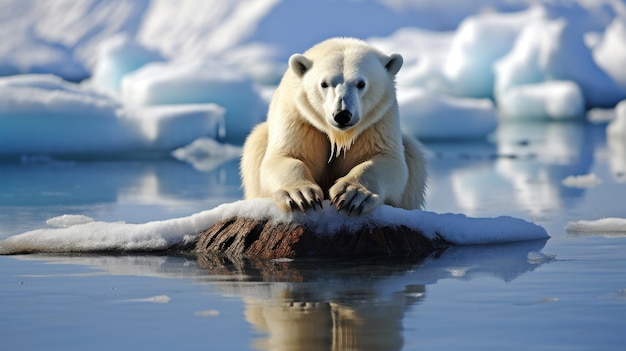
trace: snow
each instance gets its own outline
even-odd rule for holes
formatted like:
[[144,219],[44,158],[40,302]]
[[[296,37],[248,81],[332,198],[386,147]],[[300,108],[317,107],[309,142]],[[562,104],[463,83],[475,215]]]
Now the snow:
[[581,88],[587,105],[591,107],[611,107],[624,98],[624,92],[593,60],[591,52],[584,42],[583,35],[578,27],[564,18],[554,20],[540,20],[532,22],[525,27],[519,35],[512,50],[504,57],[495,64],[496,77],[494,94],[498,103],[504,94],[511,88],[516,86],[537,83],[552,80],[570,80],[576,82]]
[[222,106],[225,110],[225,122],[224,141],[242,143],[249,132],[253,127],[264,119],[264,114],[267,107],[255,89],[253,82],[250,78],[240,73],[230,71],[216,64],[204,63],[152,63],[124,77],[121,85],[121,98],[130,105],[164,105],[214,103]]
[[100,92],[88,86],[71,83],[52,75],[19,75],[0,79],[0,155],[47,154],[75,154],[167,151],[185,145],[202,136],[211,136],[216,137],[223,122],[223,108],[213,104],[168,105],[144,107],[135,107],[122,104],[118,99]]
[[[127,115],[146,106],[216,104],[224,108],[224,135],[198,128],[197,137],[208,137],[239,145],[254,125],[264,119],[268,96],[283,74],[289,54],[303,51],[315,43],[332,36],[354,36],[366,39],[386,52],[400,52],[406,61],[397,79],[404,129],[422,138],[486,138],[501,119],[583,119],[588,108],[612,108],[626,97],[626,79],[622,65],[626,57],[623,43],[626,39],[626,4],[612,0],[560,2],[523,0],[509,1],[501,0],[424,2],[415,0],[355,1],[304,0],[296,2],[280,0],[186,1],[147,0],[137,1],[5,0],[0,18],[0,75],[53,74],[70,81],[87,81],[75,86],[64,85],[53,93],[33,92],[25,87],[2,95],[3,107],[21,105],[25,123],[2,123],[4,135],[13,135],[10,140],[2,138],[2,153],[24,154],[66,152],[110,153],[122,150],[174,149],[190,139],[153,144],[138,135],[138,123],[120,119],[120,111]],[[188,108],[183,108],[179,118],[171,114],[176,109],[168,109],[170,136],[189,128]],[[91,117],[81,119],[81,130],[103,131],[69,139],[76,118],[65,117],[89,112]],[[38,129],[54,131],[42,138]],[[490,107],[484,99],[495,99]],[[427,97],[433,101],[421,106]],[[43,108],[50,100],[54,106]]]
[[550,81],[534,84],[529,84],[516,86],[509,89],[500,96],[498,105],[502,116],[505,118],[522,119],[578,119],[585,114],[585,101],[581,90],[575,82],[571,81]]
[[473,16],[466,19],[461,23],[451,44],[449,55],[444,65],[443,70],[446,77],[450,82],[453,94],[462,96],[482,98],[493,97],[493,91],[494,73],[492,69],[495,62],[510,51],[516,38],[524,24],[533,18],[540,16],[542,11],[538,8],[532,8],[526,11],[510,14],[497,14],[491,13]]
[[575,233],[589,233],[626,234],[626,219],[622,218],[605,218],[597,220],[581,220],[568,222],[565,228],[568,232]]
[[624,44],[626,41],[626,18],[621,18],[617,17],[613,21],[606,29],[600,43],[593,49],[593,56],[598,65],[605,70],[622,89],[626,90],[626,70],[624,70],[624,62],[626,62],[626,47]]
[[417,89],[406,90],[398,94],[398,100],[402,125],[405,132],[421,139],[440,139],[473,138],[483,137],[496,129],[498,122],[495,108],[491,100],[485,99],[456,98],[417,88]]
[[258,199],[224,204],[212,209],[186,217],[136,224],[117,222],[90,222],[83,218],[73,217],[52,220],[53,224],[61,223],[70,227],[38,229],[10,237],[0,242],[0,253],[6,254],[21,252],[79,252],[102,251],[154,251],[165,250],[175,245],[184,245],[193,242],[198,234],[220,220],[237,216],[283,222],[300,221],[319,235],[327,235],[343,228],[350,230],[374,225],[383,226],[405,225],[410,228],[419,229],[429,238],[434,238],[438,235],[457,245],[471,245],[515,242],[550,238],[545,230],[536,224],[512,217],[474,218],[459,214],[441,214],[417,210],[409,211],[384,205],[363,216],[349,217],[339,212],[326,200],[323,209],[305,213],[285,213],[280,211],[270,199]]
[[162,61],[164,57],[158,52],[144,47],[126,36],[120,35],[104,40],[100,45],[96,64],[94,68],[93,75],[91,79],[91,83],[99,87],[116,91],[120,89],[121,80],[125,75],[138,69],[148,63],[156,61]]
[[89,223],[94,221],[93,218],[87,216],[81,215],[70,215],[66,214],[48,219],[46,222],[50,227],[57,228],[65,228],[70,227],[75,225]]
[[188,145],[175,150],[172,152],[172,156],[177,159],[189,163],[196,169],[202,171],[209,171],[214,169],[221,164],[229,160],[240,157],[242,152],[242,147],[233,145],[220,143],[210,138],[199,138]]

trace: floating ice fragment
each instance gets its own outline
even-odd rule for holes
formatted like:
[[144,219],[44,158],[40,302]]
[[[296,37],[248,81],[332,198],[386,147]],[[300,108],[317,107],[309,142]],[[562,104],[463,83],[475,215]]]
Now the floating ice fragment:
[[196,170],[209,171],[214,169],[219,165],[226,161],[240,157],[242,152],[242,148],[238,146],[227,144],[223,144],[211,138],[199,138],[188,145],[177,149],[172,152],[172,156],[179,160],[190,163]]
[[194,314],[195,316],[200,317],[216,317],[220,315],[220,312],[216,310],[203,310],[201,311],[196,311]]
[[616,218],[605,218],[597,220],[589,220],[569,221],[565,227],[566,231],[573,233],[603,233],[612,234],[626,235],[626,219],[622,218]]
[[562,180],[562,184],[568,187],[581,188],[591,188],[596,186],[602,183],[602,180],[594,173],[590,173],[590,174],[574,176],[569,176]]
[[88,223],[93,222],[93,218],[87,216],[81,215],[72,215],[67,214],[55,217],[54,217],[47,220],[46,222],[50,227],[55,228],[66,228],[75,225]]
[[529,264],[537,265],[540,264],[547,263],[555,260],[556,258],[556,254],[546,254],[536,251],[532,251],[528,253],[527,258]]
[[573,119],[582,117],[584,115],[585,101],[583,94],[579,86],[575,82],[569,81],[551,81],[534,84],[528,84],[511,87],[506,91],[502,93],[498,101],[498,106],[503,117],[519,119]]
[[153,303],[164,304],[169,303],[170,299],[170,297],[166,295],[158,295],[156,296],[144,298],[122,300],[122,302],[144,302]]

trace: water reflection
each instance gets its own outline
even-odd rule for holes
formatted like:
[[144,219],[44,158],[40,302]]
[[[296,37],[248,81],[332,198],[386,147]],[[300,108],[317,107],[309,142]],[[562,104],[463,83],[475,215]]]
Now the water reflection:
[[29,162],[21,164],[0,163],[1,174],[0,179],[0,206],[15,206],[78,205],[118,202],[119,197],[143,197],[166,202],[170,199],[196,199],[214,196],[239,188],[238,161],[234,160],[216,165],[215,169],[199,172],[189,164],[169,159],[146,161],[77,162],[73,161],[57,161],[46,159],[40,162]]
[[[427,145],[434,153],[435,157],[431,159],[432,178],[439,180],[448,178],[449,189],[448,194],[456,199],[456,203],[468,214],[502,214],[501,203],[511,204],[510,210],[514,208],[528,213],[534,217],[543,215],[548,211],[555,211],[564,207],[575,206],[580,200],[586,189],[566,187],[561,183],[566,176],[588,174],[593,164],[595,135],[593,127],[585,123],[564,122],[560,123],[549,123],[537,121],[502,122],[490,142],[480,141],[462,146],[446,144],[442,145]],[[435,184],[433,197],[438,196],[445,184]],[[450,162],[449,158],[456,158],[454,162]]]
[[[403,345],[403,320],[407,310],[419,308],[420,301],[428,298],[428,286],[445,279],[471,280],[478,277],[488,276],[509,282],[549,261],[541,258],[545,241],[533,241],[506,245],[462,247],[449,249],[437,257],[431,257],[419,262],[407,259],[295,260],[290,262],[276,261],[260,261],[207,256],[196,258],[189,256],[68,256],[33,255],[18,257],[23,260],[42,260],[48,262],[78,264],[98,269],[93,275],[109,274],[191,279],[195,283],[205,285],[223,296],[236,297],[242,301],[245,320],[260,336],[252,344],[258,350],[400,350]],[[140,296],[152,296],[156,292],[148,290],[144,293],[136,292]]]
[[610,152],[609,165],[611,169],[613,175],[616,181],[621,182],[626,182],[626,138],[618,136],[610,136],[607,141],[608,147]]
[[317,260],[307,260],[288,262],[232,260],[211,256],[199,258],[199,266],[205,268],[209,275],[223,276],[227,274],[267,283],[262,285],[240,282],[220,285],[220,291],[225,294],[239,296],[245,304],[245,319],[256,331],[266,334],[254,342],[255,349],[265,350],[400,350],[403,345],[403,319],[407,309],[416,308],[421,300],[427,298],[427,285],[432,285],[443,279],[458,279],[469,280],[486,275],[509,282],[550,260],[537,259],[545,256],[539,253],[546,241],[533,241],[506,245],[491,246],[456,247],[448,250],[438,257],[431,257],[421,262],[384,259],[339,261]]
[[91,162],[79,161],[61,161],[44,158],[31,160],[21,163],[0,163],[0,237],[16,234],[31,229],[42,227],[47,219],[64,214],[83,214],[100,220],[113,221],[143,222],[190,214],[214,207],[222,203],[238,200],[242,197],[237,159],[215,164],[215,168],[199,172],[189,164],[167,158],[163,159],[135,161],[129,160],[115,160]]

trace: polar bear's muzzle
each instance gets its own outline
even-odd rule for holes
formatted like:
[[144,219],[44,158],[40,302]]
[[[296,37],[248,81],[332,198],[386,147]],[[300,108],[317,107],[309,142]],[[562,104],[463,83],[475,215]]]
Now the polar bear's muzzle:
[[341,129],[345,129],[350,127],[353,125],[352,120],[352,113],[348,110],[338,110],[333,113],[333,119],[336,123],[336,127],[337,127]]

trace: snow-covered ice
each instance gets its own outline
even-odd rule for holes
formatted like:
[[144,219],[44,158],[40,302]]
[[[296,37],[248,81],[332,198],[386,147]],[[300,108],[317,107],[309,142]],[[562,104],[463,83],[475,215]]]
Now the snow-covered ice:
[[502,117],[506,118],[521,119],[542,119],[546,118],[558,120],[559,119],[579,119],[584,115],[585,107],[585,101],[582,92],[577,84],[571,81],[551,81],[534,84],[529,84],[512,87],[501,95],[498,102],[499,107]]
[[188,145],[177,149],[172,152],[172,156],[179,160],[184,161],[192,165],[196,170],[207,171],[215,169],[217,166],[229,160],[240,157],[242,152],[242,147],[229,144],[220,143],[210,138],[199,138]]
[[626,62],[626,46],[623,44],[626,43],[626,17],[616,17],[610,25],[606,28],[600,43],[593,49],[593,53],[594,59],[602,69],[604,69],[622,89],[626,90],[626,71],[624,68],[624,62]]
[[[544,228],[535,224],[521,219],[505,216],[493,218],[474,218],[459,214],[442,214],[416,210],[412,211],[404,210],[385,205],[379,207],[369,214],[361,216],[350,217],[338,212],[327,200],[322,210],[310,211],[306,214],[281,212],[270,199],[256,199],[225,204],[212,209],[185,217],[139,224],[115,222],[85,222],[63,228],[48,228],[35,230],[13,236],[0,242],[0,253],[29,252],[78,252],[101,251],[155,251],[164,250],[176,245],[183,245],[193,242],[198,234],[220,220],[237,216],[283,222],[299,221],[318,234],[323,235],[335,232],[342,228],[350,230],[376,225],[381,226],[403,225],[420,230],[430,239],[438,235],[457,245],[470,245],[514,242],[550,238]],[[70,224],[69,220],[59,220],[52,221]]]
[[237,72],[232,72],[216,64],[196,62],[198,63],[153,63],[125,76],[122,80],[121,87],[121,98],[130,105],[168,105],[210,103],[217,104],[225,109],[225,129],[223,139],[229,142],[242,143],[249,132],[254,126],[263,120],[267,107],[256,90],[251,78]]
[[75,225],[89,223],[94,221],[93,218],[87,216],[81,215],[71,215],[67,214],[48,219],[46,222],[47,225],[53,228],[63,228],[70,227]]
[[597,220],[581,220],[568,222],[565,228],[568,232],[575,233],[590,233],[613,234],[619,234],[626,235],[626,218],[613,218],[605,218]]
[[593,59],[591,51],[584,43],[584,34],[578,25],[564,18],[553,20],[541,20],[532,22],[523,28],[510,52],[495,64],[495,96],[498,101],[511,87],[553,80],[570,80],[579,85],[588,107],[611,107],[624,98],[624,92],[607,73],[598,66]]
[[417,88],[403,91],[398,96],[398,100],[402,125],[405,132],[422,139],[443,139],[476,138],[483,137],[496,129],[498,122],[495,107],[490,99],[480,99],[460,98],[441,94],[423,89]]
[[[0,44],[0,75],[50,73],[72,81],[88,80],[71,88],[65,84],[61,93],[28,96],[32,90],[18,89],[3,90],[2,107],[31,104],[36,107],[22,109],[23,123],[6,122],[2,114],[2,131],[12,138],[2,138],[2,153],[24,154],[66,152],[117,152],[122,149],[177,148],[177,143],[140,142],[136,120],[108,117],[109,126],[82,124],[82,130],[96,129],[101,133],[74,133],[75,118],[65,117],[91,111],[91,116],[119,116],[119,111],[137,110],[137,106],[210,103],[224,107],[224,134],[220,136],[197,127],[199,137],[209,137],[240,144],[251,128],[265,117],[267,92],[272,90],[284,72],[289,54],[303,51],[318,41],[334,36],[354,36],[366,39],[386,52],[400,52],[406,60],[397,80],[404,126],[407,131],[423,138],[484,138],[492,132],[500,117],[561,119],[582,118],[589,107],[611,108],[626,97],[626,79],[623,71],[626,4],[608,0],[559,3],[544,1],[447,1],[426,4],[411,0],[371,2],[302,0],[297,2],[265,0],[252,3],[243,0],[170,3],[166,1],[148,0],[134,2],[90,0],[81,1],[5,0],[0,18],[0,33],[4,39]],[[170,108],[168,123],[173,132],[188,128],[189,116],[176,116]],[[325,13],[323,30],[313,14]],[[496,98],[491,107],[483,98]],[[37,132],[55,126],[50,134]],[[50,101],[58,107],[43,108]],[[433,102],[421,106],[427,96]],[[98,92],[104,88],[111,96]]]
[[223,108],[213,104],[166,105],[145,107],[135,107],[122,104],[118,99],[89,87],[68,82],[52,75],[19,75],[0,79],[0,155],[100,153],[143,152],[165,152],[185,145],[200,137],[207,136],[217,137],[219,130],[223,123]]
[[99,87],[116,91],[120,89],[121,80],[126,75],[151,62],[160,61],[164,59],[158,51],[149,49],[144,47],[125,36],[119,35],[103,41],[100,45],[96,64],[94,68],[91,83]]
[[492,67],[496,62],[510,51],[521,29],[534,18],[540,17],[543,11],[539,8],[532,8],[528,10],[510,14],[492,13],[482,14],[469,17],[460,24],[452,41],[448,57],[443,67],[443,71],[447,79],[452,94],[461,96],[481,98],[493,97],[494,73]]

